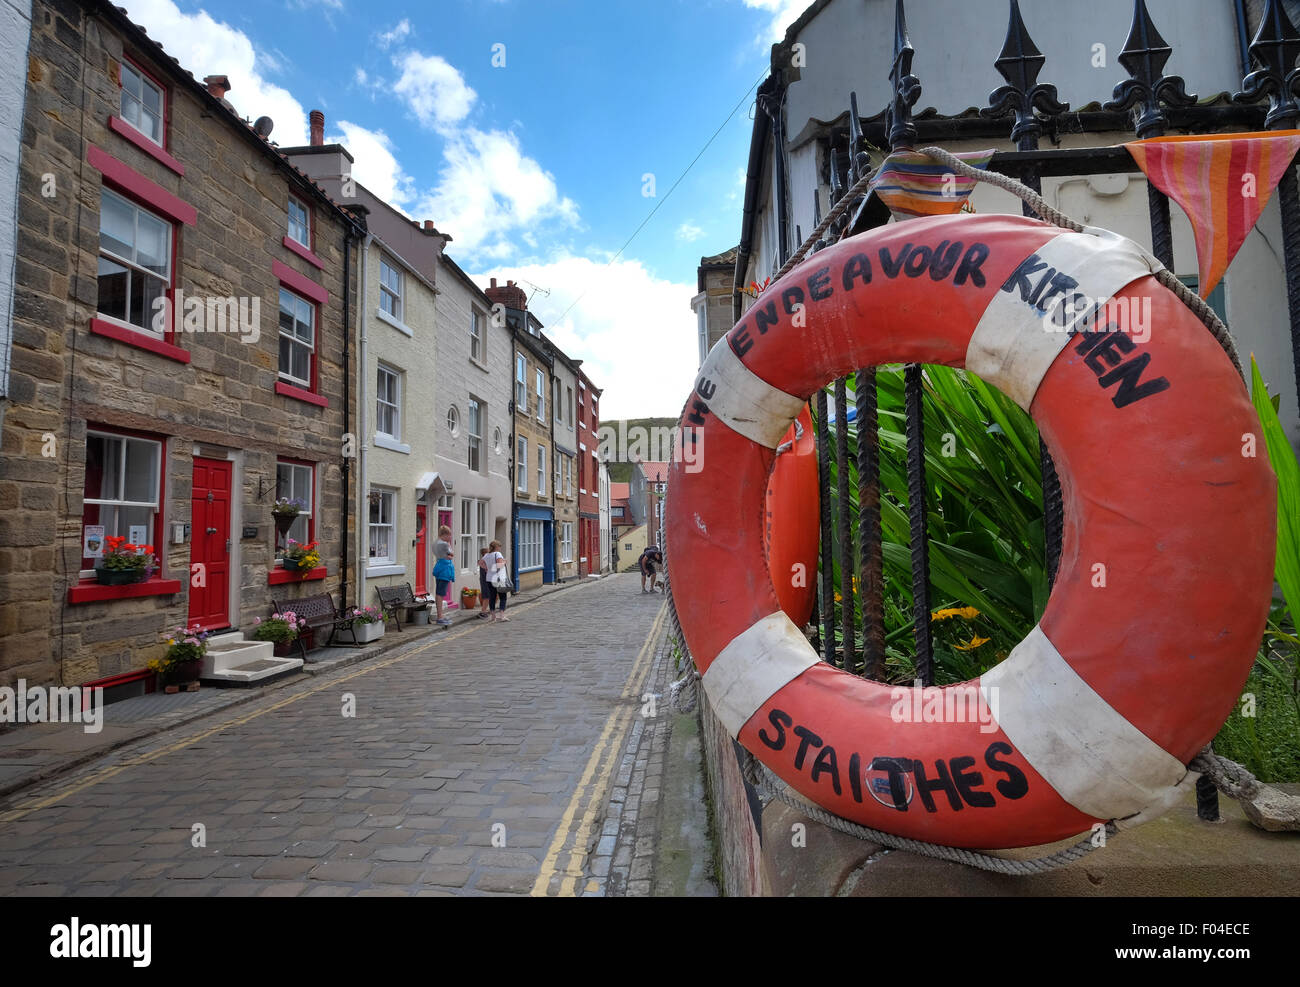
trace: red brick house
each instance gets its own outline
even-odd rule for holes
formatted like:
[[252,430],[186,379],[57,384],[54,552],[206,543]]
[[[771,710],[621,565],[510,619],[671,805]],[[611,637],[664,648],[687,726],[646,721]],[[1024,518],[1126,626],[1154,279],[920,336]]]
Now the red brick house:
[[[145,662],[162,654],[164,633],[181,624],[246,630],[279,599],[326,591],[346,596],[346,533],[351,524],[346,434],[354,415],[346,385],[352,313],[354,241],[363,227],[269,144],[265,121],[255,129],[232,110],[225,77],[210,76],[201,84],[111,3],[34,0],[21,157],[11,384],[0,461],[0,682],[117,683],[146,679]],[[94,571],[106,539],[114,535],[153,546],[158,568],[145,583],[101,586]],[[322,564],[303,576],[284,570],[270,509],[277,497],[299,498],[307,507],[288,535],[319,543]]]

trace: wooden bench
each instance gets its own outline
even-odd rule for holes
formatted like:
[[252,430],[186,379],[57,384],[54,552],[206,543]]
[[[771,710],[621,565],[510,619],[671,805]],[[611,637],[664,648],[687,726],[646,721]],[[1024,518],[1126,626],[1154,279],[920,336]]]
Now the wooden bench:
[[[324,646],[330,646],[337,631],[344,628],[352,633],[356,644],[351,616],[343,616],[333,602],[332,595],[328,593],[323,593],[296,600],[271,601],[275,612],[281,613],[292,612],[310,629],[314,631],[319,628],[330,627],[330,633]],[[295,640],[303,659],[306,662],[306,650],[302,635]]]
[[385,624],[390,616],[396,622],[399,632],[402,630],[402,622],[398,614],[399,611],[425,606],[415,599],[410,583],[408,582],[399,586],[377,587],[377,591],[381,609],[385,616]]

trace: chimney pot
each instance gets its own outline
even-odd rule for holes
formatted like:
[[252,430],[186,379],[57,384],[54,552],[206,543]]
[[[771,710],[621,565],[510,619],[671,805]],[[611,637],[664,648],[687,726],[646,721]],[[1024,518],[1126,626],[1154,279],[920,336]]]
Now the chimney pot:
[[231,86],[228,77],[224,75],[209,75],[204,78],[204,82],[210,94],[218,99],[223,99],[230,90]]
[[491,287],[496,289],[497,285],[497,280],[494,276],[490,280]]
[[424,222],[424,229],[428,231],[433,231],[435,227],[434,221],[426,219]]
[[325,121],[323,112],[319,110],[312,110],[309,115],[310,125],[310,146],[322,146],[324,142],[324,123]]

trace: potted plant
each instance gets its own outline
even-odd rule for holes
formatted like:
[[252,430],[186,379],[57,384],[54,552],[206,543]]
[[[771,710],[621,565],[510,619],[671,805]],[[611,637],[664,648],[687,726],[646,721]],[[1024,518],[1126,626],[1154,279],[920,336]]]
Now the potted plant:
[[120,585],[143,582],[152,575],[156,566],[152,545],[136,545],[119,536],[109,536],[104,539],[105,551],[100,563],[95,568],[97,581],[104,585]]
[[147,667],[156,673],[167,694],[178,693],[181,685],[185,685],[187,691],[198,691],[202,661],[206,654],[208,633],[197,625],[191,627],[176,627],[167,641],[168,648],[163,657],[147,662]]
[[460,594],[461,607],[467,609],[474,609],[478,607],[480,603],[480,592],[478,588],[468,587],[463,587]]
[[305,508],[305,502],[299,499],[280,498],[272,505],[271,510],[277,535],[281,537],[286,536],[294,521]]
[[321,557],[315,541],[303,544],[298,542],[291,538],[287,538],[283,556],[283,568],[287,570],[302,573],[310,572],[321,564]]
[[384,635],[385,627],[384,617],[379,608],[370,606],[355,608],[351,611],[354,639],[358,644],[371,642],[380,638]]
[[253,640],[268,641],[275,643],[274,654],[278,656],[286,656],[291,646],[305,629],[305,623],[292,610],[284,613],[274,613],[266,621],[259,617],[254,619]]

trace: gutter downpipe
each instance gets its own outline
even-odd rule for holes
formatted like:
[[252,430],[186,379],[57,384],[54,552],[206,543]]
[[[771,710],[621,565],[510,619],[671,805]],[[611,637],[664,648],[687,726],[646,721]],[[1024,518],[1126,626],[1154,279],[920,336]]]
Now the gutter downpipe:
[[[349,317],[351,301],[351,246],[356,230],[350,226],[344,230],[343,338],[343,422],[344,442],[350,430],[350,332]],[[341,554],[340,567],[341,583],[340,587],[341,607],[346,610],[348,595],[347,585],[349,566],[349,544],[347,536],[350,521],[351,501],[347,494],[350,484],[351,469],[348,456],[344,455],[341,462],[343,514],[342,536],[340,540]]]
[[366,597],[366,582],[365,569],[367,556],[364,543],[368,532],[368,472],[367,467],[368,431],[366,377],[369,312],[368,254],[374,236],[368,231],[361,245],[360,270],[360,299],[358,363],[358,435],[357,450],[359,459],[357,504],[358,510],[356,580],[358,606],[362,606]]
[[741,233],[733,282],[732,304],[733,310],[733,323],[740,320],[742,313],[742,290],[749,261],[758,194],[763,164],[763,148],[769,133],[771,120],[757,105],[760,99],[778,87],[777,76],[770,76],[760,86],[755,97],[756,103],[747,170]]

